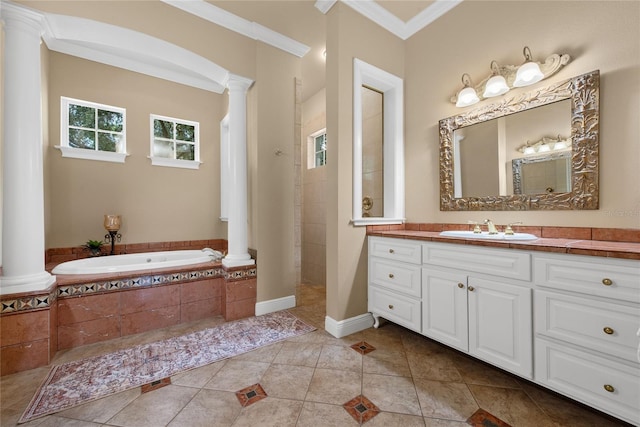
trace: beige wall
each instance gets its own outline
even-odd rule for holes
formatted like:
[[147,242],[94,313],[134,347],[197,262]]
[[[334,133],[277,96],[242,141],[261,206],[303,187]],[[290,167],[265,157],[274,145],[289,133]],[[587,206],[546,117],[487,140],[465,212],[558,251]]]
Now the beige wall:
[[[465,1],[407,41],[405,86],[406,102],[406,215],[409,222],[445,222],[464,223],[468,220],[479,220],[488,216],[498,224],[516,221],[537,225],[615,227],[640,228],[640,128],[637,123],[640,112],[640,2],[601,1],[585,2],[561,1],[549,2],[533,1],[503,2]],[[460,76],[467,71],[476,81],[488,76],[491,59],[503,64],[520,64],[523,59],[521,54],[524,44],[529,46],[536,60],[541,61],[552,53],[569,53],[573,59],[558,74],[540,84],[562,80],[598,69],[601,73],[600,182],[600,209],[593,211],[514,212],[496,212],[484,213],[439,211],[438,155],[438,120],[463,112],[447,100],[461,87]],[[469,109],[489,103],[485,101]]]
[[[326,166],[307,169],[308,150],[307,139],[309,135],[326,128],[326,91],[323,89],[308,99],[303,105],[303,126],[301,142],[302,154],[302,186],[303,190],[302,199],[302,281],[305,283],[325,285],[326,280]],[[333,144],[327,141],[329,147]]]
[[[201,90],[51,51],[49,55],[48,97],[49,140],[47,150],[46,198],[48,207],[46,234],[46,247],[61,247],[79,245],[90,239],[100,239],[106,234],[102,224],[104,214],[121,214],[123,223],[121,231],[123,243],[226,238],[226,224],[220,221],[219,123],[224,113],[221,108],[223,95]],[[128,156],[124,164],[66,158],[53,146],[60,144],[60,96],[74,98],[126,108]],[[198,170],[153,166],[147,157],[150,153],[149,114],[155,114],[200,122],[200,152],[202,164]]]
[[327,316],[339,321],[367,312],[367,268],[366,227],[352,227],[349,222],[352,217],[352,154],[353,128],[352,124],[353,58],[357,58],[400,77],[404,77],[404,42],[338,1],[329,12],[327,18],[327,60],[326,67],[327,137],[331,144],[327,152]]
[[257,50],[257,68],[255,88],[257,111],[257,129],[256,195],[257,207],[256,232],[258,256],[258,302],[294,295],[296,276],[294,251],[295,241],[294,195],[295,185],[295,157],[294,143],[300,139],[295,134],[295,78],[300,76],[300,60],[296,57],[280,50],[264,44],[259,44]]

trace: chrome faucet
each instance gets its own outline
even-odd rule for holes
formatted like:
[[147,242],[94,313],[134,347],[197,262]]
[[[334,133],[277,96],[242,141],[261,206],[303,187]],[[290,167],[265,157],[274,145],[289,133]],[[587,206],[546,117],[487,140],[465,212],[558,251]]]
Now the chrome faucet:
[[488,230],[488,234],[493,235],[498,234],[498,232],[495,226],[491,220],[490,219],[486,219],[484,222],[485,225],[486,223]]

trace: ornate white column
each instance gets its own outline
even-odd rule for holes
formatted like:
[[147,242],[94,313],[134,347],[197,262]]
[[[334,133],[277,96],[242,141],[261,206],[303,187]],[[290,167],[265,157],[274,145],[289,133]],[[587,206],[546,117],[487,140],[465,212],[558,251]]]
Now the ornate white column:
[[229,151],[230,166],[227,192],[229,196],[228,205],[228,252],[221,262],[226,267],[233,267],[251,265],[255,262],[248,253],[247,220],[247,175],[246,110],[247,104],[246,99],[247,91],[253,81],[239,76],[231,75],[227,85],[229,92],[229,134],[230,138]]
[[2,181],[3,195],[2,238],[3,272],[0,278],[0,295],[44,290],[54,282],[56,278],[44,270],[44,200],[43,177],[43,150],[41,116],[41,72],[40,49],[42,26],[42,15],[3,1],[0,5],[1,17],[4,23],[5,34],[4,61],[3,162]]

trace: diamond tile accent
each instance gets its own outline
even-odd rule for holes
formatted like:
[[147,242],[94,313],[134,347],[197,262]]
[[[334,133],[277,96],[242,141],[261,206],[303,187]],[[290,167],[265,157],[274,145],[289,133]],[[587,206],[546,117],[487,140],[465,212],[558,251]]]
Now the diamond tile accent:
[[368,399],[364,395],[359,395],[343,405],[343,407],[352,418],[359,423],[364,423],[368,421],[380,413],[380,409]]
[[245,388],[236,392],[236,396],[242,407],[246,407],[268,396],[260,384],[255,384]]
[[146,393],[163,387],[171,384],[171,380],[170,377],[168,377],[158,380],[152,382],[141,386],[141,393]]
[[360,342],[352,345],[350,347],[354,350],[363,355],[364,355],[373,351],[377,349],[373,346],[364,341]]
[[472,426],[477,427],[511,427],[509,424],[503,421],[486,411],[482,409],[478,409],[472,416],[467,419],[466,423]]

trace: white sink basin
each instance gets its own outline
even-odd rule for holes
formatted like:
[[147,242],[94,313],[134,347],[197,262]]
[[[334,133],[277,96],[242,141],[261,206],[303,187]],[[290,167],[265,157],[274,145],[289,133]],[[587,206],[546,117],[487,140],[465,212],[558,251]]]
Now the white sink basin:
[[507,235],[503,232],[499,232],[498,234],[489,234],[488,232],[476,233],[472,231],[454,230],[448,230],[440,232],[440,236],[447,237],[470,238],[474,239],[497,240],[534,240],[538,238],[536,236],[528,233],[515,233],[512,235]]

